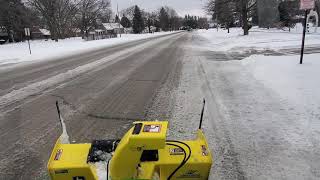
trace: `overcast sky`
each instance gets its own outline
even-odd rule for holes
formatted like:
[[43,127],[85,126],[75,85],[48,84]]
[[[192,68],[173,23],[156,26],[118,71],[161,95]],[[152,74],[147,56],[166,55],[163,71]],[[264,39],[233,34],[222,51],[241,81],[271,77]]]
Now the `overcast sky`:
[[112,4],[113,11],[116,12],[117,6],[117,2],[119,5],[119,10],[124,9],[133,5],[137,5],[142,9],[144,9],[148,11],[152,11],[157,9],[162,6],[166,5],[171,7],[175,9],[180,16],[184,16],[186,14],[194,15],[199,16],[204,16],[205,14],[203,8],[204,5],[207,0],[111,0]]

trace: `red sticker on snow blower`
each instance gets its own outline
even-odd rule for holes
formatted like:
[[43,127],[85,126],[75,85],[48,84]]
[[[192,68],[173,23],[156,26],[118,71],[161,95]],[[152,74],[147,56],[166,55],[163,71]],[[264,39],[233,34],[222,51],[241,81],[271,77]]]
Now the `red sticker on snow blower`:
[[143,131],[143,132],[158,133],[161,131],[161,125],[145,125]]

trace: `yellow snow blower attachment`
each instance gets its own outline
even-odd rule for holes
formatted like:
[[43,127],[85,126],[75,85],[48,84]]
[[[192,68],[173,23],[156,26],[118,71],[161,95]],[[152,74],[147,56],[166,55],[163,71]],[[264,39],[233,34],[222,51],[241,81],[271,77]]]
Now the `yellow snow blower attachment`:
[[[155,179],[164,180],[177,179],[181,180],[185,179],[196,180],[207,180],[208,178],[212,163],[212,157],[206,140],[201,128],[203,113],[202,109],[200,125],[196,139],[191,141],[183,141],[167,140],[166,136],[168,128],[168,121],[151,121],[135,122],[130,130],[125,134],[121,140],[106,140],[94,141],[88,144],[62,144],[65,140],[66,132],[64,132],[55,145],[48,163],[48,170],[52,180],[96,180],[100,179],[111,180],[150,180]],[[58,108],[60,120],[62,121],[62,127],[65,127]]]

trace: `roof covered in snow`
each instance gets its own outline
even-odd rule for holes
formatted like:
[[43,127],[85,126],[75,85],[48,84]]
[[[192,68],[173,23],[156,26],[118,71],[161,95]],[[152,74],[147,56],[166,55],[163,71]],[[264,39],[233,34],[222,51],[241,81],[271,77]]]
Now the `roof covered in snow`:
[[95,32],[104,32],[106,30],[99,29],[95,29]]
[[102,23],[102,24],[105,28],[107,30],[112,30],[122,28],[124,27],[119,23]]
[[50,36],[51,34],[49,30],[45,29],[39,29],[39,30],[43,35],[47,35]]

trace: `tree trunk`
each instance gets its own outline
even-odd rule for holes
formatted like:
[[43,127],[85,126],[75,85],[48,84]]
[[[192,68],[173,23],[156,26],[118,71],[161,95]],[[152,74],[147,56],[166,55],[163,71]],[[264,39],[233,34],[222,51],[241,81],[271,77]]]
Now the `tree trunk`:
[[51,39],[57,42],[58,42],[58,38],[57,31],[56,27],[54,23],[51,23],[53,24],[49,27],[51,35]]
[[247,1],[249,0],[242,0],[242,10],[241,10],[243,26],[241,27],[243,27],[244,35],[248,35],[249,33],[248,18],[248,14]]

